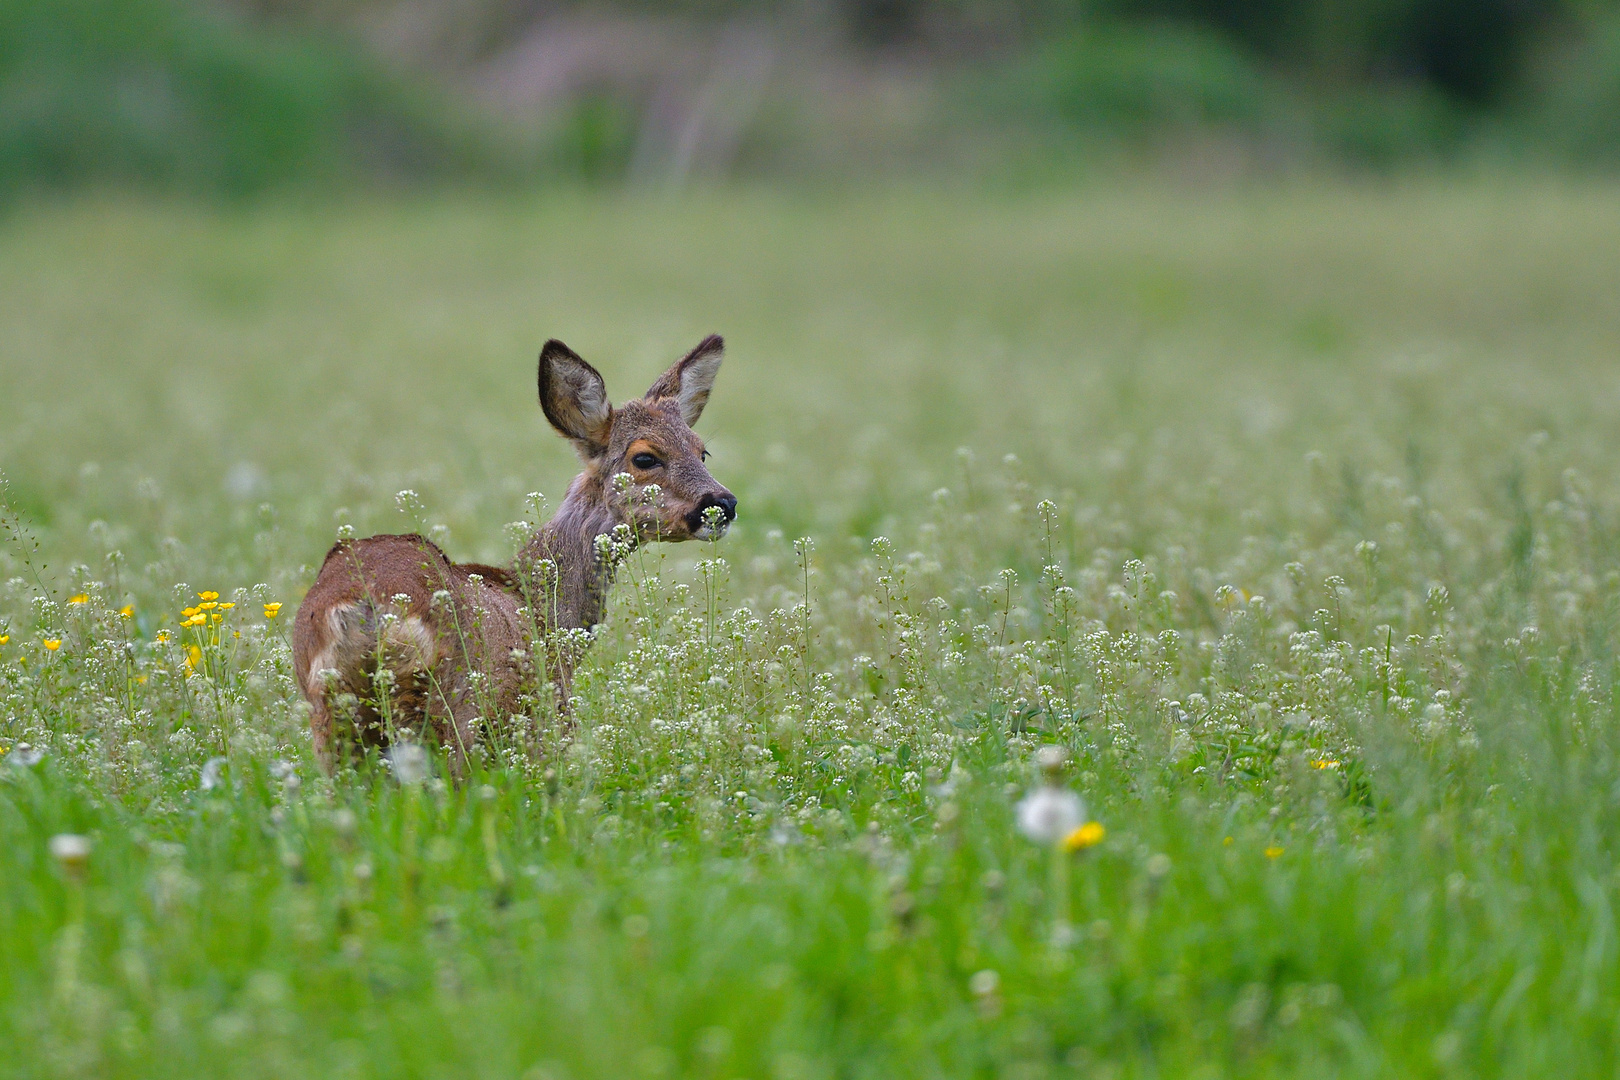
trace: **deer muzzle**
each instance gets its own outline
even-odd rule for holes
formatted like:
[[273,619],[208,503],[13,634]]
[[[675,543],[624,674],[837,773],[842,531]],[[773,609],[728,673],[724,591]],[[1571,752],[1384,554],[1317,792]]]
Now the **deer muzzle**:
[[[706,539],[717,538],[724,533],[731,522],[735,519],[738,500],[728,490],[706,494],[684,518],[689,530],[694,537]],[[712,508],[718,508],[719,520],[711,533],[709,514]]]

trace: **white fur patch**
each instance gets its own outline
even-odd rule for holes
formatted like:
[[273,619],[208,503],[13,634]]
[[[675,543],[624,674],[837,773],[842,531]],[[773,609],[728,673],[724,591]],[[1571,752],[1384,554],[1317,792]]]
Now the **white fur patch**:
[[393,669],[398,673],[422,670],[432,667],[437,661],[437,646],[435,632],[418,616],[410,616],[392,623],[384,631],[384,643],[398,653]]
[[328,609],[325,616],[329,643],[329,648],[342,640],[347,636],[348,622],[348,616],[359,609],[358,603],[351,602],[335,605]]
[[[334,606],[326,612],[327,642],[311,657],[304,679],[310,690],[323,690],[331,679],[349,677],[358,673],[338,670],[338,656],[343,655],[352,658],[356,652],[372,654],[377,643],[370,635],[359,629],[353,617],[360,607],[360,603],[353,602]],[[421,617],[410,616],[385,622],[381,642],[389,656],[394,672],[399,675],[430,669],[438,660],[437,638],[433,630]]]
[[725,535],[730,526],[730,521],[721,520],[717,528],[713,527],[705,520],[698,530],[692,533],[692,539],[702,541],[717,540]]

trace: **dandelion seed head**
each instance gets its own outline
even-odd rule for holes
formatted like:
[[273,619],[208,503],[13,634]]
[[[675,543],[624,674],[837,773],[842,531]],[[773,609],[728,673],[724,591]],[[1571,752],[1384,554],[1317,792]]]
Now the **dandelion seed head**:
[[1022,800],[1016,808],[1017,828],[1028,838],[1037,843],[1050,846],[1059,844],[1072,833],[1079,829],[1086,819],[1084,804],[1078,795],[1068,790],[1052,786],[1042,786]]
[[82,874],[88,862],[91,850],[91,842],[88,837],[80,834],[65,833],[52,836],[48,842],[49,852],[61,867],[71,875],[76,877]]

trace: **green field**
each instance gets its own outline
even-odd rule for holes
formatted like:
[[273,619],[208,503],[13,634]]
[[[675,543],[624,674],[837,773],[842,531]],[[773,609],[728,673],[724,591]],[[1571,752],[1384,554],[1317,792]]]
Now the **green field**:
[[[1601,1076],[1620,1070],[1620,720],[1614,695],[1620,592],[1620,206],[1615,187],[1542,179],[1198,187],[1161,184],[991,197],[906,188],[859,195],[449,197],[210,209],[110,198],[25,206],[0,219],[0,465],[7,481],[0,634],[0,1076],[639,1078]],[[626,399],[711,329],[727,335],[728,359],[700,428],[741,515],[721,544],[642,549],[623,568],[610,620],[579,671],[576,735],[531,760],[503,725],[466,784],[400,785],[377,763],[327,779],[314,766],[285,646],[292,610],[338,532],[431,531],[458,559],[505,560],[539,490],[554,508],[576,466],[535,405],[534,356],[545,337],[565,339]],[[1037,784],[1036,749],[1056,743],[1103,839],[1069,854],[1020,835],[1014,807]],[[205,590],[234,605],[208,636],[177,623]],[[52,858],[52,836],[88,836],[88,861]]]

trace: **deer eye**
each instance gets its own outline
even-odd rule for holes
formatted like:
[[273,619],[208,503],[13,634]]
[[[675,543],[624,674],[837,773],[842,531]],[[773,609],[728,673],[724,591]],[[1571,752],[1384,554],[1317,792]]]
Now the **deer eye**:
[[700,459],[704,461],[708,460],[710,456],[710,452],[706,448],[701,451]]
[[661,463],[657,457],[650,453],[643,452],[635,455],[631,458],[632,463],[637,469],[648,470],[658,467]]

